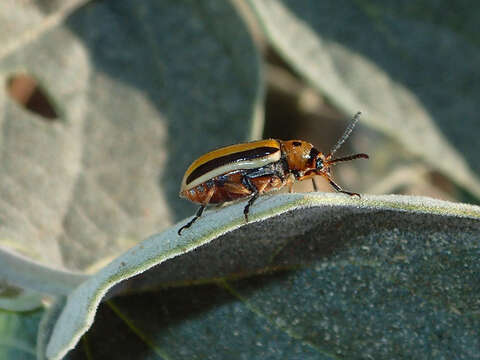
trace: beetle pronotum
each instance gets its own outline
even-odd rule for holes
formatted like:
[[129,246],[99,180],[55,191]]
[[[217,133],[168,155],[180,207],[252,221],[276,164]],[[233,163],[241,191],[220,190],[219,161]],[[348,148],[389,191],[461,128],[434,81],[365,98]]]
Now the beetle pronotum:
[[334,182],[331,175],[331,166],[337,163],[362,158],[368,159],[368,154],[361,153],[339,158],[333,158],[334,154],[349,137],[361,114],[357,112],[343,134],[329,153],[325,155],[308,142],[300,140],[292,140],[286,141],[274,139],[267,139],[223,147],[205,154],[192,163],[184,174],[179,195],[201,205],[196,214],[189,222],[178,230],[179,236],[184,229],[190,227],[202,214],[206,206],[210,204],[217,204],[249,197],[248,201],[244,209],[244,215],[247,222],[250,207],[261,194],[284,187],[288,185],[291,193],[294,180],[301,181],[312,178],[314,189],[317,190],[313,177],[318,175],[325,177],[336,191],[350,195],[361,197],[358,193],[346,191]]

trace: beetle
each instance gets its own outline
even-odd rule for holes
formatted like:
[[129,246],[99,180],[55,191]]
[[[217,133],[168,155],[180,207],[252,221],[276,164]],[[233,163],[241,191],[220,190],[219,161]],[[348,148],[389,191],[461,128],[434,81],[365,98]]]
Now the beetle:
[[301,181],[308,179],[312,179],[314,190],[317,190],[313,177],[318,175],[325,177],[336,191],[350,195],[361,197],[358,193],[346,191],[333,181],[331,174],[331,166],[337,163],[362,158],[368,159],[369,155],[361,153],[339,158],[333,158],[334,154],[349,137],[361,114],[357,112],[343,134],[329,153],[325,155],[315,148],[311,143],[300,140],[292,140],[286,141],[274,139],[268,139],[238,144],[220,148],[207,153],[193,162],[186,171],[181,184],[180,196],[201,205],[195,216],[178,230],[179,236],[184,229],[189,228],[202,214],[207,205],[218,204],[250,197],[243,211],[246,222],[248,222],[249,209],[258,197],[264,193],[281,188],[288,185],[291,193],[294,180]]

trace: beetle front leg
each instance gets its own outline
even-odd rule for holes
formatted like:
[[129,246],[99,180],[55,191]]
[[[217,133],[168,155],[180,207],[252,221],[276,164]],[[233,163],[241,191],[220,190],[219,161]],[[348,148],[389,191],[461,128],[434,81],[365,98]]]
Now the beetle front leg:
[[342,189],[339,185],[334,182],[331,178],[327,177],[328,180],[331,186],[338,192],[346,194],[352,196],[357,196],[360,198],[361,198],[360,194],[353,192],[346,191]]

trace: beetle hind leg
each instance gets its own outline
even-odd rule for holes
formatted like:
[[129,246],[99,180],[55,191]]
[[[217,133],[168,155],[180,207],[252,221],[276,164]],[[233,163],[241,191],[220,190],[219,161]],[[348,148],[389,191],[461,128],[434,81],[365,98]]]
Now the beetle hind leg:
[[271,180],[269,177],[266,181],[262,182],[258,188],[253,184],[251,179],[247,176],[246,176],[242,178],[242,182],[253,194],[253,196],[248,200],[247,204],[244,208],[244,213],[245,221],[248,222],[248,217],[249,211],[251,206],[264,191],[268,184],[269,184]]
[[188,223],[183,226],[177,231],[178,235],[181,235],[181,232],[185,229],[189,228],[202,214],[205,208],[210,201],[214,193],[214,187],[211,187],[208,192],[207,196],[194,217]]
[[186,224],[181,227],[178,231],[178,235],[181,235],[181,232],[185,229],[189,228],[202,214],[206,206],[207,205],[201,205],[193,219],[191,220]]

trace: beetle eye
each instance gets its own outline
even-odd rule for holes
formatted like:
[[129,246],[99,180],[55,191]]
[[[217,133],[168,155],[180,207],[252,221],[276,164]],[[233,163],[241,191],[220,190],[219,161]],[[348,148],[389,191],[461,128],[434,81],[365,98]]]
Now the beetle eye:
[[316,159],[316,168],[318,169],[322,169],[324,165],[323,162],[323,161],[320,157]]

